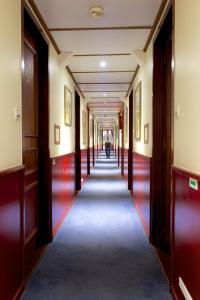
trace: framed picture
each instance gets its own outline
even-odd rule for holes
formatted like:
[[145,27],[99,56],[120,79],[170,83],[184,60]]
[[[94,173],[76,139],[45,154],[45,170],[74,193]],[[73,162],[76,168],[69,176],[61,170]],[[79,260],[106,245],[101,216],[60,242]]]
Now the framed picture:
[[64,124],[67,126],[71,126],[72,124],[72,94],[70,90],[65,86],[64,87]]
[[86,128],[87,130],[86,121],[86,115],[85,111],[82,111],[82,141],[85,146],[86,142]]
[[134,95],[134,128],[135,140],[141,140],[141,92],[142,86],[141,81],[140,81],[136,88]]
[[144,125],[144,144],[148,144],[149,142],[149,124],[148,123]]
[[54,125],[54,144],[59,145],[60,143],[60,126],[58,125]]

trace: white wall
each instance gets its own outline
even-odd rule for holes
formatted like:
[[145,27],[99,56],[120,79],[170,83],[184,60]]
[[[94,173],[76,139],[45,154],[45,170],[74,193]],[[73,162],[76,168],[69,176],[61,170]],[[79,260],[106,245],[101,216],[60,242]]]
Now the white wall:
[[[142,85],[141,92],[141,140],[139,141],[135,140],[135,137],[133,143],[134,147],[134,151],[136,152],[150,157],[152,154],[152,91],[153,69],[153,52],[152,48],[153,48],[152,43],[151,43],[148,48],[147,53],[147,61],[145,65],[141,67],[138,73],[134,82],[133,89],[134,93],[137,86],[138,84],[141,80]],[[148,144],[144,144],[144,126],[145,124],[149,124],[149,142]],[[134,98],[134,94],[133,92],[133,96]]]
[[0,170],[19,165],[22,163],[22,145],[21,124],[21,120],[19,121],[14,120],[14,108],[21,108],[21,0],[1,0],[0,21],[0,35],[1,39],[0,48],[0,140]]
[[[74,85],[66,69],[60,66],[58,62],[58,55],[54,48],[50,44],[49,51],[49,59],[50,97],[49,99],[50,103],[50,156],[53,157],[69,153],[74,152],[75,142],[74,134],[75,126],[75,116]],[[64,88],[65,84],[72,93],[72,125],[71,127],[64,125]],[[61,137],[60,140],[60,145],[54,145],[54,124],[60,126],[60,133]]]
[[200,19],[199,15],[200,9],[200,0],[177,0],[175,3],[175,108],[178,104],[180,107],[180,118],[175,118],[174,125],[174,155],[175,165],[195,172],[200,173]]
[[[83,99],[81,97],[80,110],[80,135],[81,139],[80,143],[81,145],[81,149],[87,149],[88,142],[87,139],[87,130],[88,120],[88,116],[87,107]],[[86,119],[85,130],[83,127],[83,111],[85,114]],[[83,139],[84,129],[85,131],[85,143],[83,143]]]
[[124,148],[127,149],[129,148],[129,99],[126,99],[126,102],[124,104]]

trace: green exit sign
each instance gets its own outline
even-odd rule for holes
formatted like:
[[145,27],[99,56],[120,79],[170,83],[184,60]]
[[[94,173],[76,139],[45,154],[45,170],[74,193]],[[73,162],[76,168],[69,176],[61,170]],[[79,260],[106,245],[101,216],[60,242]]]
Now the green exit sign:
[[198,180],[191,178],[189,178],[189,186],[194,189],[197,190],[198,190]]

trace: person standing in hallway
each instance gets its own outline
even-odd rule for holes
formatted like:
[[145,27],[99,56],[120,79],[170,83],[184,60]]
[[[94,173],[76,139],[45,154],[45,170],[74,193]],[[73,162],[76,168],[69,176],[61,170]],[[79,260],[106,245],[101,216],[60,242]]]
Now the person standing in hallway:
[[106,157],[109,158],[110,157],[111,145],[111,144],[108,140],[105,144]]

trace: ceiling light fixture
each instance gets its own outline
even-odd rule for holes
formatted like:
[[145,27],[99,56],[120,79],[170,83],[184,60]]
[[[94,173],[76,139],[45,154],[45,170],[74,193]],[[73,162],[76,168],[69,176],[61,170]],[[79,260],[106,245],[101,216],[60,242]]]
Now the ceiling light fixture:
[[105,61],[101,61],[103,62],[100,62],[100,65],[103,69],[103,67],[107,67],[105,66],[107,65]]
[[103,14],[104,10],[101,6],[97,5],[95,5],[91,7],[90,6],[89,11],[93,19],[97,20],[101,18]]

